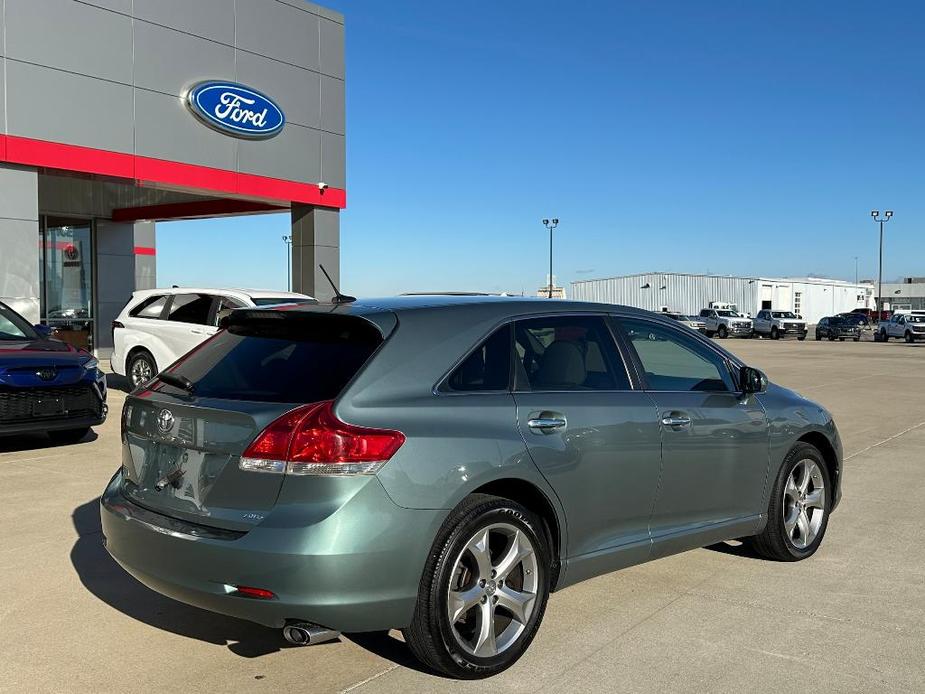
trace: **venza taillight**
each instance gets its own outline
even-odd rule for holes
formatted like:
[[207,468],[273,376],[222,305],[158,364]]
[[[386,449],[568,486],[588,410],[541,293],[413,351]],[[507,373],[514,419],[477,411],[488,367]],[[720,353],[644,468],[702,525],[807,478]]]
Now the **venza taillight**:
[[361,427],[344,423],[334,415],[332,400],[296,408],[278,418],[262,431],[240,458],[239,467],[247,471],[304,475],[337,475],[374,474],[389,460],[405,441],[405,436],[399,431]]

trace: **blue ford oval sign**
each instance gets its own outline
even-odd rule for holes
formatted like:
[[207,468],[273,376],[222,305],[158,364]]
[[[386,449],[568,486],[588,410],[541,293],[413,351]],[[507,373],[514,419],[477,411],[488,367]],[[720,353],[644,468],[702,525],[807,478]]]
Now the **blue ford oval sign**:
[[285,117],[283,112],[273,100],[256,90],[231,82],[207,81],[199,83],[192,87],[187,96],[187,105],[194,114],[208,126],[221,132],[242,138],[263,139],[275,136],[282,130],[285,124]]

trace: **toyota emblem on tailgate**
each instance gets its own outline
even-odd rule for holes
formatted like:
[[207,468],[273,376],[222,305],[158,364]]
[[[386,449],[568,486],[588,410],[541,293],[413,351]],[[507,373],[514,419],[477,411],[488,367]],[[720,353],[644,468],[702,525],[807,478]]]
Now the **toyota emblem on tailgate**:
[[166,433],[172,429],[174,422],[174,416],[170,410],[162,409],[157,416],[157,424],[158,428],[161,432]]

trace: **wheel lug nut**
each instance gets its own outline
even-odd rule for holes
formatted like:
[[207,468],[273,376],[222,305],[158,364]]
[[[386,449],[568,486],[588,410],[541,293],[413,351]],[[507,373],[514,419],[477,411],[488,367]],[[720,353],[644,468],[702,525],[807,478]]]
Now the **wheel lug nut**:
[[485,579],[481,579],[479,582],[479,586],[483,588],[484,588],[486,584],[486,580]]
[[492,579],[496,577],[496,571],[494,570],[492,570],[490,575]]
[[487,596],[485,596],[483,595],[480,601],[483,605],[484,604],[487,602]]

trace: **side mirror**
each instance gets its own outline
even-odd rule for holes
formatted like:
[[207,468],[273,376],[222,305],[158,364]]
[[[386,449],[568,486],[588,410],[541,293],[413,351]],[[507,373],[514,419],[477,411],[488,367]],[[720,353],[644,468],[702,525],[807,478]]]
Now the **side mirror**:
[[768,384],[768,380],[765,374],[759,370],[752,367],[743,366],[740,371],[739,378],[740,384],[743,394],[763,393],[767,390]]
[[41,338],[47,338],[51,337],[55,330],[52,326],[50,326],[43,324],[37,324],[32,327]]

